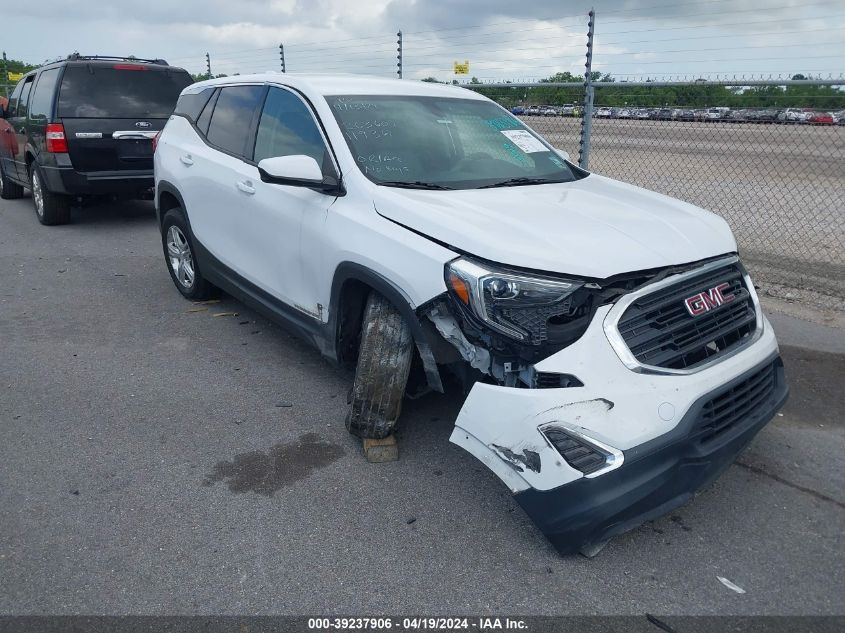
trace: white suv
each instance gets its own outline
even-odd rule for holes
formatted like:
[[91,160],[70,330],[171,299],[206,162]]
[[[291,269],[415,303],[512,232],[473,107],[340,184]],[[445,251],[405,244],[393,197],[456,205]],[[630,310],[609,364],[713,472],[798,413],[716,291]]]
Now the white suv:
[[450,438],[495,471],[560,552],[593,551],[608,538],[681,504],[722,470],[781,407],[788,394],[774,333],[763,315],[727,224],[715,215],[685,203],[579,169],[522,122],[484,96],[456,87],[409,81],[267,73],[202,81],[184,90],[155,150],[156,202],[167,266],[180,293],[198,300],[221,288],[314,342],[328,359],[357,366],[346,427],[361,437],[381,438],[394,431],[406,387],[442,391],[446,375],[458,379],[468,393]]

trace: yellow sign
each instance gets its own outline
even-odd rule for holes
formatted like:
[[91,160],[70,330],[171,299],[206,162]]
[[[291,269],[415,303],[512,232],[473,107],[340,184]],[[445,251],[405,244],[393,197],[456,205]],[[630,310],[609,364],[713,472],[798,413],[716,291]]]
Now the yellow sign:
[[460,63],[456,61],[454,63],[454,74],[465,74],[463,75],[469,74],[469,61],[465,59],[464,63]]
[[24,73],[18,73],[8,72],[8,80],[11,81],[18,81],[22,79],[24,75]]

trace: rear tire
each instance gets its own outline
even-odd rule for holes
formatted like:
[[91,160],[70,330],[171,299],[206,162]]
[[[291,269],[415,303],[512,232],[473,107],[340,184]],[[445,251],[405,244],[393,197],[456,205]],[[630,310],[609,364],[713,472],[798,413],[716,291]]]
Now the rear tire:
[[65,224],[70,221],[70,197],[64,196],[50,192],[44,184],[43,176],[38,166],[33,164],[30,169],[31,190],[37,218],[42,225],[56,225]]
[[200,271],[187,222],[181,209],[176,208],[170,210],[166,213],[162,222],[162,242],[165,260],[172,280],[179,291],[185,298],[196,301],[210,299],[218,293],[216,287],[206,280]]
[[4,173],[2,165],[0,163],[0,199],[9,200],[22,198],[25,190],[22,186],[8,180]]
[[393,433],[398,422],[413,357],[414,346],[409,326],[397,309],[381,295],[373,291],[369,295],[364,312],[359,353],[354,382],[350,396],[351,407],[346,419],[347,430],[354,435],[364,438],[381,439]]

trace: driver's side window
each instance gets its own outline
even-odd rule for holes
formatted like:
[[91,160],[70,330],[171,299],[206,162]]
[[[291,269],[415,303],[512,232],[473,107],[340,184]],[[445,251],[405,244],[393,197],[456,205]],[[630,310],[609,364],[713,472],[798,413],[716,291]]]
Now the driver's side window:
[[287,90],[271,87],[266,98],[258,128],[253,158],[256,163],[265,158],[295,155],[306,155],[315,159],[319,165],[325,169],[328,165],[327,149],[312,114],[300,98]]
[[24,79],[22,91],[15,110],[12,114],[12,116],[21,117],[26,117],[29,103],[29,99],[34,81],[34,75]]

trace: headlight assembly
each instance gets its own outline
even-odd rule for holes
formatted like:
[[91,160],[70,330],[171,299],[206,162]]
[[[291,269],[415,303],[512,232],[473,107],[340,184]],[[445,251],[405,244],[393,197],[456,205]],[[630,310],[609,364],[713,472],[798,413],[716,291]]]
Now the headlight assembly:
[[572,300],[575,293],[585,285],[583,281],[540,276],[499,269],[464,258],[459,258],[446,265],[446,283],[455,298],[471,311],[473,315],[495,330],[510,337],[529,344],[538,345],[548,338],[548,326],[551,319],[565,320],[579,316],[582,306]]

